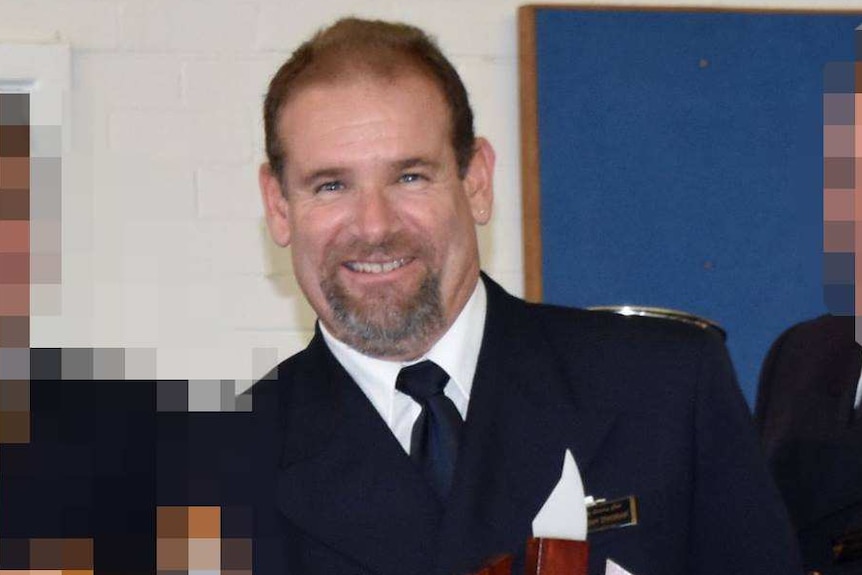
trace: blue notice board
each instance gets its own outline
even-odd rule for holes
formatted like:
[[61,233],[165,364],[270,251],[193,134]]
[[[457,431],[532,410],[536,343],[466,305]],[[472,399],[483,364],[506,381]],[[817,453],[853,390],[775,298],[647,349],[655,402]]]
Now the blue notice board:
[[824,64],[855,59],[854,29],[862,23],[862,13],[839,13],[625,10],[551,6],[520,9],[525,257],[528,299],[578,306],[633,304],[679,309],[713,319],[723,327],[744,395],[753,404],[759,369],[771,343],[791,324],[826,312],[822,296],[822,105]]

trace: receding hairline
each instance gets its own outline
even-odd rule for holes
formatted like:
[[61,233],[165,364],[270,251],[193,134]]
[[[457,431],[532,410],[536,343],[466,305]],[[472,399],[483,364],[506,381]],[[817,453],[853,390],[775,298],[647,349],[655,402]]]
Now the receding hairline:
[[[333,68],[328,68],[326,74],[309,75],[298,80],[284,99],[277,111],[275,129],[283,159],[287,161],[287,153],[282,126],[284,110],[302,94],[314,89],[358,84],[362,83],[381,84],[387,84],[394,87],[398,82],[413,79],[420,79],[426,81],[437,95],[438,99],[442,106],[447,118],[446,126],[448,140],[452,139],[454,130],[452,109],[448,104],[443,90],[432,73],[410,63],[406,58],[404,63],[388,67],[384,70],[370,66],[366,69],[349,69],[346,65],[343,72],[333,72]],[[286,176],[287,164],[283,168],[282,179]]]
[[466,88],[453,64],[443,53],[433,37],[419,28],[404,23],[344,18],[318,32],[298,48],[271,79],[264,102],[264,125],[267,158],[274,173],[283,176],[283,151],[279,148],[282,140],[279,128],[284,106],[305,87],[321,82],[351,80],[355,76],[365,76],[396,79],[405,74],[419,74],[428,78],[440,91],[449,111],[450,137],[455,152],[460,176],[464,175],[474,151],[475,137],[473,123],[473,114]]
[[433,71],[423,62],[401,52],[392,50],[388,60],[346,55],[345,59],[339,59],[334,52],[327,53],[303,70],[292,82],[291,88],[286,93],[278,110],[279,114],[288,102],[295,98],[296,94],[312,86],[323,85],[333,86],[366,81],[373,82],[395,83],[403,78],[420,77],[432,83],[445,103],[446,95]]

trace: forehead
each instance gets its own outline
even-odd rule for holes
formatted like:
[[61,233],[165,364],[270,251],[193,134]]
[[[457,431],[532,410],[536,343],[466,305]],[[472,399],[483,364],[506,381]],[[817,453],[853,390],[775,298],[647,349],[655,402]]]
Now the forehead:
[[331,81],[320,81],[304,86],[291,96],[282,108],[278,121],[278,130],[286,160],[301,160],[307,153],[342,152],[355,147],[380,146],[387,144],[394,146],[428,146],[439,145],[441,139],[448,143],[451,132],[450,113],[445,99],[437,84],[423,75],[414,73],[392,77],[372,76],[357,76]]

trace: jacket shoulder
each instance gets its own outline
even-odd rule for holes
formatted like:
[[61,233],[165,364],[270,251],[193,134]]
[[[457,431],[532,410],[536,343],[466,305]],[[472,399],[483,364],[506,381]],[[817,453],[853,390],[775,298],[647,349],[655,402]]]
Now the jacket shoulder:
[[591,340],[609,345],[623,345],[672,346],[679,348],[714,346],[723,347],[723,339],[718,332],[688,323],[671,319],[639,316],[627,316],[608,311],[589,310],[545,304],[526,304],[531,313],[535,315],[549,333],[560,334],[573,333],[587,334]]
[[826,314],[815,318],[798,323],[786,329],[775,342],[780,345],[786,343],[797,344],[844,342],[854,339],[854,316],[835,316]]

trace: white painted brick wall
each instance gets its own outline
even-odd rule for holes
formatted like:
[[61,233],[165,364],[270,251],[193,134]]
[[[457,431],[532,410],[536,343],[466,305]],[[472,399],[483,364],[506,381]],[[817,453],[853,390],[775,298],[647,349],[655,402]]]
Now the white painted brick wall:
[[131,51],[147,51],[177,53],[188,52],[234,56],[239,53],[248,53],[253,49],[256,39],[261,2],[240,0],[131,0],[122,4],[119,16],[119,27],[122,33],[119,42],[120,49]]
[[[0,0],[0,40],[65,41],[72,46],[71,146],[63,158],[63,292],[43,286],[34,289],[34,300],[62,315],[32,318],[33,346],[159,348],[156,375],[163,378],[247,380],[255,376],[252,359],[272,347],[271,361],[300,349],[312,334],[314,316],[292,278],[289,253],[271,243],[264,228],[257,184],[257,166],[264,156],[260,104],[270,76],[301,40],[341,15],[403,20],[421,26],[436,36],[465,78],[476,113],[477,131],[490,138],[497,152],[496,199],[492,224],[480,230],[480,247],[485,269],[513,293],[522,294],[521,224],[515,0]],[[760,6],[862,9],[862,0],[819,2],[815,0],[761,1]],[[725,1],[679,0],[660,4],[733,6]],[[752,7],[748,2],[737,0],[735,6]]]
[[122,3],[103,0],[0,0],[0,37],[9,41],[42,41],[59,40],[67,42],[77,49],[110,51],[116,49],[119,43],[118,16]]
[[289,53],[265,53],[254,57],[220,58],[191,58],[182,65],[183,101],[190,109],[232,109],[238,107],[246,108],[252,104],[256,112],[260,109],[271,77]]
[[112,53],[93,52],[75,53],[74,64],[74,79],[76,100],[80,98],[86,98],[99,108],[146,109],[164,110],[170,108],[181,108],[181,70],[175,55],[138,53],[133,56],[117,51]]
[[122,110],[111,112],[108,117],[108,128],[109,146],[114,155],[126,158],[169,160],[194,162],[194,165],[216,161],[236,161],[249,160],[254,156],[251,118],[242,111],[223,111],[217,109],[204,111],[192,110],[184,111],[134,110],[130,111]]
[[172,221],[193,222],[198,212],[195,190],[193,186],[194,178],[193,168],[185,163],[149,161],[144,166],[139,158],[113,155],[112,159],[93,174],[95,207],[98,219],[112,218],[122,223],[130,221]]
[[220,164],[215,163],[198,168],[195,173],[195,188],[197,200],[198,216],[203,219],[233,219],[240,218],[262,220],[264,211],[258,188],[258,175],[259,159],[255,156],[255,161],[246,163]]
[[[399,0],[292,0],[288,2],[267,1],[262,6],[259,34],[256,48],[266,51],[284,51],[288,53],[317,30],[340,17],[350,15],[368,18],[391,19]],[[417,2],[407,0],[418,5],[422,1]]]

